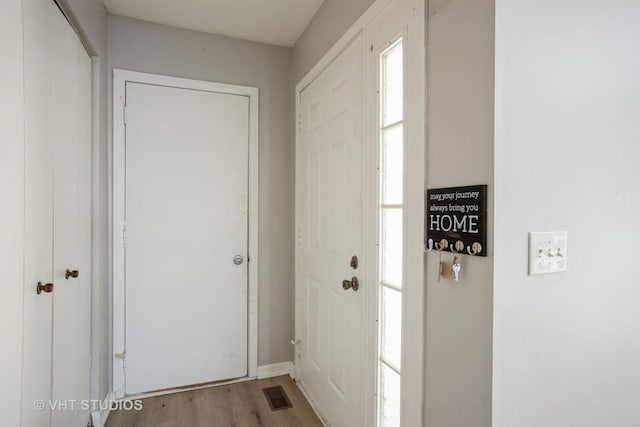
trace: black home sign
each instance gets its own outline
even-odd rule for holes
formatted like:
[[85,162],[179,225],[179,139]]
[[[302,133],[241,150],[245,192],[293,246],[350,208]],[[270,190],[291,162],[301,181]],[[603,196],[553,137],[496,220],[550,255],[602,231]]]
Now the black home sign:
[[487,207],[487,186],[483,185],[473,186],[444,188],[427,190],[426,199],[426,231],[425,246],[430,249],[443,250],[485,257],[487,252],[486,235]]

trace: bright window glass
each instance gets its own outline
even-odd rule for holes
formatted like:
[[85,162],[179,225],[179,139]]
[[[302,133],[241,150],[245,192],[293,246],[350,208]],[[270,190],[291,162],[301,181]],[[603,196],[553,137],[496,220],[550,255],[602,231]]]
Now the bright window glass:
[[383,204],[387,205],[402,204],[403,200],[403,132],[402,123],[382,131],[382,162],[384,165],[382,181],[383,182],[382,195]]
[[404,211],[403,202],[404,182],[403,164],[404,157],[403,114],[404,91],[402,39],[393,44],[380,55],[380,126],[379,130],[380,152],[380,185],[379,189],[380,205],[380,233],[379,237],[380,257],[379,305],[378,317],[379,321],[378,380],[378,426],[383,427],[400,427],[401,370],[403,287],[403,221]]
[[402,219],[403,210],[400,208],[383,208],[381,213],[382,219],[382,234],[381,238],[382,258],[382,281],[387,284],[400,288],[402,287],[402,257],[403,237],[402,232],[403,228]]
[[381,383],[380,416],[380,427],[398,427],[400,423],[400,375],[392,369],[383,363],[381,367],[380,379]]
[[397,43],[383,54],[382,67],[382,125],[384,127],[403,120],[403,54],[402,43]]
[[402,312],[402,295],[400,291],[386,287],[382,287],[382,321],[383,329],[381,332],[382,337],[381,348],[381,357],[384,361],[398,369],[401,362],[401,317],[397,315]]

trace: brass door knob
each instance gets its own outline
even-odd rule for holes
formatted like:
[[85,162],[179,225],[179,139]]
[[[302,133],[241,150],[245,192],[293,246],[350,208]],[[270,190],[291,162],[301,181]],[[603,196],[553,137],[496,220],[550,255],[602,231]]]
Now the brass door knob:
[[38,282],[37,289],[37,293],[38,295],[42,293],[42,292],[49,293],[53,292],[54,286],[55,285],[51,283],[43,284],[42,282]]
[[65,278],[68,280],[70,278],[78,278],[79,276],[79,271],[77,270],[73,270],[67,269],[65,274]]

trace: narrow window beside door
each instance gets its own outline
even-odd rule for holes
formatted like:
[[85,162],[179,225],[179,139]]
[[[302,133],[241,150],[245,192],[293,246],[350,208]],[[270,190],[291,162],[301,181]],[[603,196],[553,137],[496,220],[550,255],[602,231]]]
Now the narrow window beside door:
[[380,251],[379,317],[378,384],[378,423],[380,427],[398,427],[400,423],[400,403],[402,324],[402,293],[404,277],[403,258],[403,176],[404,143],[403,138],[403,85],[403,48],[401,38],[380,54],[379,62],[380,90],[380,131],[379,135],[380,147],[380,229],[379,233]]

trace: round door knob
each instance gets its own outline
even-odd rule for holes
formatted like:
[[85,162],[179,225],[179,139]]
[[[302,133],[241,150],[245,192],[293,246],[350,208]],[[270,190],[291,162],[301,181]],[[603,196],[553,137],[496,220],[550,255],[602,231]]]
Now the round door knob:
[[233,261],[235,265],[241,265],[244,261],[244,259],[242,255],[236,255],[235,257],[234,255]]
[[52,283],[43,284],[42,282],[38,282],[37,289],[37,294],[41,294],[42,292],[49,293],[53,292],[54,286]]
[[78,278],[79,276],[79,271],[77,270],[73,270],[67,269],[65,273],[65,277],[68,281],[69,278]]

